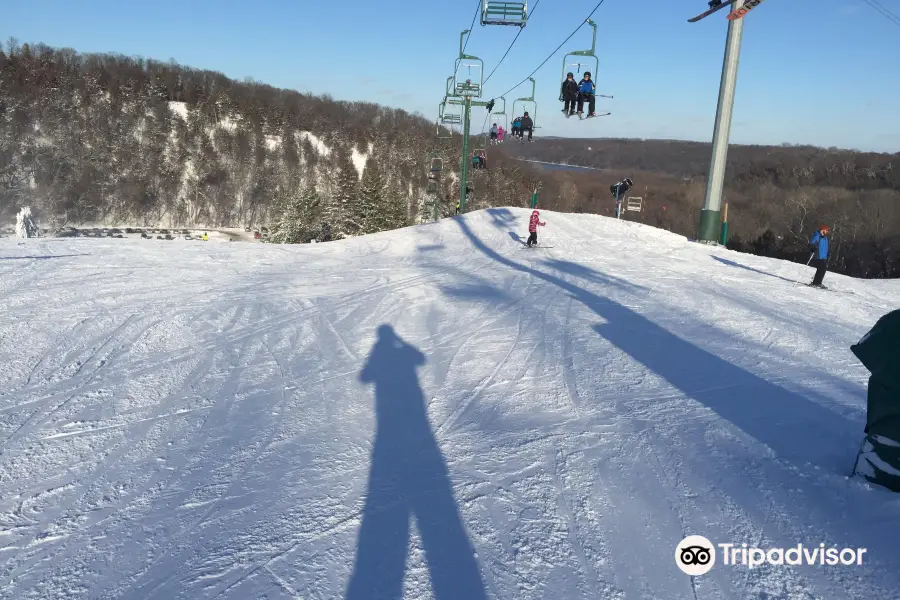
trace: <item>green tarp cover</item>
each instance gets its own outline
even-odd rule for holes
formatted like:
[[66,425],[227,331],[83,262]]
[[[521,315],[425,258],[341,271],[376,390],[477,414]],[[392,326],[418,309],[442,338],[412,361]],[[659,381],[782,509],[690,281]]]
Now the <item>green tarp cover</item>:
[[895,491],[900,491],[900,310],[895,310],[881,317],[873,327],[858,343],[851,346],[851,350],[871,373],[868,385],[867,414],[867,434],[857,466],[857,471],[868,479]]
[[856,344],[851,346],[851,350],[871,373],[868,389],[867,421],[868,433],[881,435],[900,442],[900,310],[895,310],[879,319],[870,331]]

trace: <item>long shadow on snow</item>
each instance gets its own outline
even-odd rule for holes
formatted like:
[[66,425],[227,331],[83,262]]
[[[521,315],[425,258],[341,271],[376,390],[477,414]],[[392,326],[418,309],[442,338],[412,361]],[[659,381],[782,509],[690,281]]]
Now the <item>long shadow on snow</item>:
[[630,291],[641,290],[646,292],[647,287],[632,283],[627,280],[601,272],[581,264],[573,262],[554,259],[549,259],[542,262],[548,266],[558,271],[597,283],[613,286],[623,290]]
[[[601,297],[555,276],[517,263],[502,256],[485,245],[461,218],[458,223],[472,243],[488,257],[513,269],[528,273],[562,288],[608,322],[593,328],[602,336],[688,396],[702,403],[769,448],[781,457],[796,462],[807,462],[820,465],[833,472],[845,474],[847,460],[856,450],[859,440],[858,427],[817,403],[763,379],[714,355],[675,335],[634,311],[610,299]],[[818,443],[810,444],[809,437],[801,433],[816,430]],[[560,268],[562,261],[556,261],[555,268]]]
[[493,225],[498,228],[505,229],[512,224],[515,224],[517,220],[516,216],[507,208],[488,208],[486,210],[487,214],[491,216]]
[[359,381],[375,384],[376,435],[373,448],[367,494],[358,541],[355,565],[347,589],[345,600],[400,599],[410,532],[410,518],[415,516],[426,554],[434,595],[439,600],[461,599],[484,600],[486,595],[481,574],[454,498],[448,470],[429,423],[416,369],[427,361],[424,354],[401,339],[388,324],[378,328],[378,338],[360,374]]
[[779,279],[786,282],[797,284],[803,284],[799,281],[790,279],[761,270],[733,261],[717,256],[712,256],[713,259],[726,265],[741,268],[749,271]]

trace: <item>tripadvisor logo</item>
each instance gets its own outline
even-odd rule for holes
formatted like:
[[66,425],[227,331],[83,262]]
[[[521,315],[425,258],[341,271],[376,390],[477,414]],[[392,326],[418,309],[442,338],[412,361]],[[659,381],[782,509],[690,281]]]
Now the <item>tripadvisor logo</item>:
[[847,566],[862,564],[863,555],[867,552],[867,548],[846,548],[828,547],[823,543],[813,546],[806,546],[802,543],[789,548],[771,548],[765,549],[729,543],[714,544],[703,536],[692,535],[685,538],[676,546],[675,555],[676,565],[686,574],[696,576],[708,573],[716,563],[718,546],[722,564],[732,566],[745,566],[750,569],[766,565],[820,565],[835,566],[839,564]]
[[692,535],[685,538],[677,545],[675,553],[676,564],[684,573],[694,576],[706,574],[715,565],[716,557],[714,545],[707,538],[697,535]]

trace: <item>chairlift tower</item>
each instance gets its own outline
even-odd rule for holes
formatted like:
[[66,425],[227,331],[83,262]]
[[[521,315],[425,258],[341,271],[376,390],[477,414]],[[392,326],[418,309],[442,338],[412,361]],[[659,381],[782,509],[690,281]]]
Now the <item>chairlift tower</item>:
[[[454,75],[448,79],[445,102],[449,104],[461,106],[463,111],[461,115],[463,130],[462,150],[460,164],[459,200],[460,212],[465,212],[467,196],[466,190],[469,179],[469,139],[471,128],[471,106],[487,107],[488,103],[472,99],[481,97],[483,79],[483,61],[476,56],[464,54],[465,36],[470,30],[461,31],[459,55],[456,61]],[[479,63],[475,67],[479,69],[479,79],[477,84],[469,77],[463,82],[458,81],[459,70],[463,65],[463,61],[475,62]],[[472,68],[471,63],[468,67]]]
[[[744,18],[729,20],[727,28],[726,44],[713,137],[711,163],[706,194],[703,208],[701,212],[697,241],[702,243],[716,244],[720,236],[721,222],[721,202],[735,93]],[[738,0],[739,8],[746,4],[746,0]]]

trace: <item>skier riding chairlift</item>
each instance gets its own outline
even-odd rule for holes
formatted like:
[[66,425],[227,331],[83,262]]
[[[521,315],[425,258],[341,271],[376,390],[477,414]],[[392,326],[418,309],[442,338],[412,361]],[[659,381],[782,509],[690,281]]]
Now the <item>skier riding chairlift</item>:
[[583,113],[584,101],[587,100],[589,104],[589,112],[587,118],[596,117],[595,111],[596,99],[595,95],[596,87],[591,78],[591,72],[585,71],[583,78],[578,85],[578,113],[580,117]]
[[579,87],[575,81],[573,72],[568,72],[566,79],[562,84],[561,91],[564,101],[564,106],[563,111],[567,117],[575,114],[575,108],[579,93],[578,89]]

